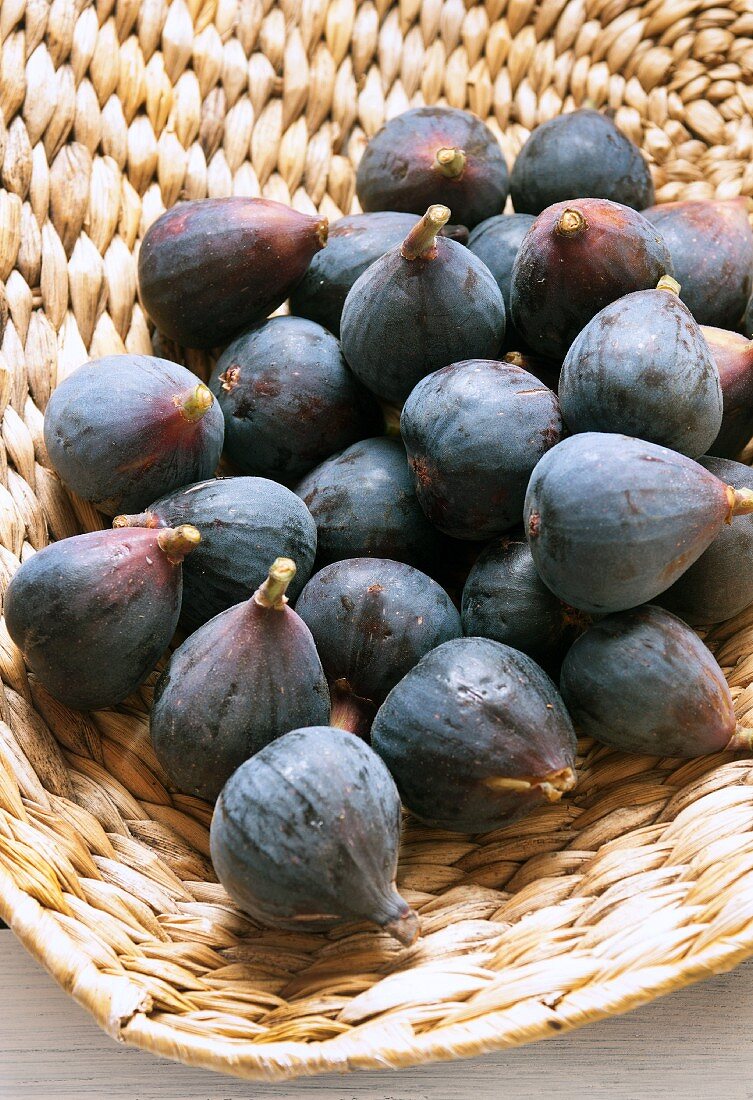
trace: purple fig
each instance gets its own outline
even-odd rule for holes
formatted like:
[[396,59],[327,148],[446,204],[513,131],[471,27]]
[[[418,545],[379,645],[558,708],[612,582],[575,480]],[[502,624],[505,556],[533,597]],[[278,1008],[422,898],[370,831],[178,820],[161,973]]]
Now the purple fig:
[[721,428],[714,443],[708,449],[709,454],[724,458],[734,459],[753,436],[753,341],[738,333],[713,327],[702,327],[702,332],[719,372],[723,399],[723,415]]

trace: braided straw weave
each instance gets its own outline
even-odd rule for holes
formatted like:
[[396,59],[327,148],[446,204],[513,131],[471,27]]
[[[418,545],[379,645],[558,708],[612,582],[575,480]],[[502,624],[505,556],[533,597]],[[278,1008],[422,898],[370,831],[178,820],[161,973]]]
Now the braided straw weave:
[[[423,937],[408,950],[365,926],[348,926],[324,936],[257,929],[230,904],[207,858],[210,806],[172,791],[150,748],[147,716],[153,680],[120,709],[83,716],[56,703],[29,677],[3,626],[0,635],[0,913],[28,948],[112,1036],[170,1057],[248,1077],[278,1077],[451,1058],[529,1041],[626,1009],[739,962],[753,951],[753,762],[722,755],[689,762],[623,755],[583,742],[576,796],[480,839],[407,826],[399,887],[421,916]],[[89,357],[151,350],[150,331],[136,295],[136,253],[144,230],[179,198],[259,194],[335,218],[354,208],[354,168],[367,140],[387,118],[424,101],[468,107],[491,123],[511,161],[532,126],[587,101],[605,108],[650,157],[660,200],[753,195],[753,10],[750,0],[466,0],[43,0],[1,0],[0,9],[0,312],[4,326],[0,365],[0,588],[24,559],[49,541],[105,525],[102,517],[64,491],[49,466],[42,438],[43,413],[53,386]],[[753,608],[709,638],[728,675],[742,721],[753,707]],[[207,376],[209,358],[162,344],[160,350]]]

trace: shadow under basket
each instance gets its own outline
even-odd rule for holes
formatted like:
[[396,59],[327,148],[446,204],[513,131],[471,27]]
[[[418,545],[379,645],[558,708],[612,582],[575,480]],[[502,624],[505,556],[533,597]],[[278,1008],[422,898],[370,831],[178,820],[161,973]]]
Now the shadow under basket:
[[[213,875],[208,853],[209,805],[172,791],[149,745],[148,712],[154,679],[118,710],[80,715],[57,704],[34,683],[3,627],[0,631],[0,913],[28,949],[110,1035],[153,1052],[242,1077],[275,1078],[450,1059],[537,1040],[627,1009],[736,964],[753,953],[753,761],[722,755],[688,762],[622,755],[584,741],[575,796],[483,838],[452,835],[406,823],[399,889],[420,914],[423,936],[409,949],[364,926],[346,926],[324,936],[259,929],[234,908]],[[0,574],[3,590],[20,560],[49,541],[106,525],[102,516],[66,493],[49,467],[42,439],[43,412],[54,385],[89,357],[152,350],[150,331],[135,292],[139,239],[158,214],[181,198],[260,194],[335,219],[354,209],[354,165],[382,121],[415,104],[441,102],[474,110],[493,127],[510,162],[534,125],[586,103],[613,111],[616,122],[648,154],[659,200],[753,195],[752,18],[747,0],[729,0],[706,18],[704,3],[543,1],[383,0],[56,0],[51,4],[19,0],[0,7],[0,205],[1,353]],[[707,638],[727,675],[743,722],[753,704],[753,608]],[[206,377],[211,360],[161,343],[160,350]]]

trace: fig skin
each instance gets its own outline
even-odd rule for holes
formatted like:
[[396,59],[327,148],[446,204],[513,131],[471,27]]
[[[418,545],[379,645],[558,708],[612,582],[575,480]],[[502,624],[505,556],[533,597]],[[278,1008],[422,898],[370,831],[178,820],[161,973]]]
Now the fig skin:
[[241,473],[266,477],[288,484],[298,480],[330,455],[382,429],[383,418],[377,402],[354,377],[344,359],[337,339],[321,326],[302,317],[276,316],[240,336],[227,348],[219,360],[208,384],[225,416],[225,452]]
[[400,427],[414,481],[416,495],[426,515],[440,531],[455,538],[475,540],[492,537],[520,523],[528,480],[540,457],[562,437],[562,423],[557,396],[532,375],[512,364],[489,360],[469,360],[451,365],[428,376],[415,387],[402,410]]
[[23,654],[29,668],[52,696],[69,707],[84,711],[116,705],[143,683],[170,642],[178,621],[182,590],[181,561],[200,541],[199,531],[188,525],[174,529],[154,530],[101,530],[57,541],[26,560],[11,579],[5,598],[5,619],[9,634]]
[[429,205],[438,203],[448,206],[453,210],[455,220],[471,229],[480,222],[502,211],[508,198],[509,176],[505,160],[498,142],[491,130],[477,117],[468,112],[450,107],[435,106],[411,109],[388,121],[369,142],[360,161],[356,178],[356,193],[363,211],[393,210],[422,214]]
[[44,439],[51,463],[67,487],[108,515],[142,509],[153,499],[176,488],[214,474],[222,452],[224,429],[222,413],[207,387],[183,366],[151,356],[116,355],[84,364],[67,377],[52,394],[44,417]]
[[580,109],[556,117],[535,128],[519,153],[511,173],[511,197],[516,211],[537,215],[547,207],[561,201],[587,197],[611,200],[639,211],[654,204],[655,194],[650,171],[638,147],[623,134],[608,117],[593,109]]
[[461,636],[460,616],[444,589],[427,575],[404,563],[384,559],[357,558],[340,561],[327,566],[308,581],[296,604],[296,610],[311,631],[328,678],[334,689],[333,725],[346,724],[352,732],[365,733],[376,709],[399,680],[428,652],[443,642]]
[[299,483],[295,491],[313,515],[318,534],[317,567],[347,558],[362,557],[389,558],[431,571],[435,558],[435,532],[423,513],[416,497],[402,442],[394,438],[376,437],[355,444],[321,464]]
[[292,491],[270,480],[250,477],[211,479],[188,486],[156,501],[143,513],[116,517],[114,524],[120,527],[168,527],[186,523],[196,525],[202,532],[202,543],[184,565],[181,623],[189,629],[194,630],[222,611],[248,598],[266,578],[269,562],[277,555],[291,558],[297,563],[297,572],[289,587],[290,600],[295,600],[311,574],[317,547],[316,524],[305,506]]
[[[386,210],[345,216],[330,227],[327,247],[314,256],[303,279],[289,296],[291,313],[318,323],[339,338],[341,316],[347,294],[360,275],[374,262],[387,252],[400,245],[410,230],[421,219],[415,214]],[[440,232],[464,244],[467,239],[467,230],[463,227],[445,226]]]
[[753,230],[748,219],[747,200],[743,197],[729,200],[691,200],[661,204],[644,211],[644,216],[653,224],[664,239],[671,256],[675,276],[681,285],[681,297],[699,324],[724,328],[736,328],[742,317],[753,286]]
[[505,826],[547,801],[556,801],[575,784],[575,737],[570,719],[553,682],[528,656],[503,644],[484,638],[464,638],[446,642],[426,655],[387,696],[372,725],[372,743],[393,775],[405,806],[422,821],[452,831],[479,834]]
[[365,386],[385,401],[401,405],[421,378],[435,370],[462,359],[495,357],[501,348],[505,333],[505,308],[501,292],[489,270],[466,247],[436,234],[449,217],[448,207],[433,206],[401,245],[382,256],[359,277],[347,296],[341,322],[342,349],[349,366]]
[[657,606],[647,605],[608,616],[596,623],[576,641],[563,661],[561,691],[578,733],[629,753],[688,758],[735,748],[750,748],[752,731],[737,733],[732,698],[721,668],[696,634],[680,619]]
[[723,397],[723,415],[721,429],[713,445],[708,448],[708,454],[733,460],[753,437],[753,342],[740,334],[713,327],[702,327],[701,331],[718,369]]
[[[657,597],[656,602],[692,625],[708,625],[724,621],[740,613],[753,602],[753,515],[739,515],[723,526],[710,545],[670,588]],[[722,481],[736,489],[753,490],[753,470],[746,465],[716,457],[702,457],[698,463]]]
[[313,256],[327,243],[328,219],[306,215],[280,203],[260,198],[231,197],[183,202],[171,208],[151,225],[141,244],[138,263],[139,295],[146,311],[161,333],[179,344],[193,348],[208,348],[223,344],[251,324],[262,320],[281,305],[304,275]]
[[513,323],[528,347],[536,353],[552,358],[563,358],[577,335],[598,312],[613,301],[631,292],[655,288],[661,277],[673,273],[669,252],[658,232],[639,212],[608,200],[585,198],[554,204],[540,214],[525,236],[513,265],[510,296]]
[[320,724],[329,721],[330,703],[327,683],[313,638],[307,626],[287,604],[286,589],[296,570],[291,559],[279,558],[272,564],[267,579],[249,600],[229,608],[199,628],[173,653],[156,686],[150,726],[153,747],[167,775],[182,792],[214,801],[227,779],[243,762],[273,740],[302,724]]
[[544,456],[533,472],[526,497],[524,523],[534,562],[543,581],[564,603],[593,614],[607,614],[653,600],[697,560],[732,516],[753,510],[751,493],[729,487],[702,466],[683,455],[648,442],[614,434],[586,433],[567,438]]
[[492,543],[482,551],[469,573],[462,594],[462,622],[464,635],[489,638],[524,652],[549,671],[557,668],[569,645],[588,624],[589,617],[562,602],[548,589],[539,576],[525,538],[503,538]]
[[565,358],[560,376],[559,399],[564,421],[573,433],[594,431],[619,433],[637,437],[676,450],[693,458],[703,455],[716,439],[722,424],[722,391],[718,369],[700,329],[686,306],[678,299],[674,280],[661,280],[658,289],[631,293],[608,305],[595,316],[576,337]]
[[529,214],[499,214],[480,223],[470,234],[467,246],[488,268],[498,285],[504,300],[506,319],[505,345],[513,349],[519,345],[520,339],[511,322],[510,303],[510,287],[513,263],[526,232],[536,219]]
[[364,919],[378,925],[407,947],[419,935],[419,920],[395,888],[401,819],[399,796],[394,783],[380,758],[359,738],[333,727],[320,726],[293,730],[264,748],[232,774],[217,800],[210,832],[211,857],[219,879],[234,901],[255,920],[283,929],[322,931],[346,921]]

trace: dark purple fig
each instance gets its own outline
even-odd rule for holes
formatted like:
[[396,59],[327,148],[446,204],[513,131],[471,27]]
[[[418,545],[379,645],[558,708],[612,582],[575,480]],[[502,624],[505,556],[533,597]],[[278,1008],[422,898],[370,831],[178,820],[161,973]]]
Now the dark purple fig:
[[303,724],[317,724],[329,721],[330,703],[326,680],[310,629],[287,604],[286,591],[296,572],[292,559],[277,558],[270,568],[267,578],[253,596],[216,616],[193,633],[173,654],[156,686],[150,728],[155,751],[170,780],[183,792],[214,801],[227,779],[243,762],[279,736]]
[[588,624],[588,616],[563,603],[546,586],[538,575],[528,544],[524,539],[502,539],[491,544],[481,553],[468,575],[462,596],[462,622],[464,635],[490,638],[524,652],[547,668],[555,668],[569,645]]
[[685,623],[660,607],[648,605],[610,615],[596,623],[573,644],[564,661],[561,676],[561,692],[578,732],[623,751],[657,756],[693,757],[730,749],[753,747],[753,731],[737,730],[732,698],[720,666],[695,633]]
[[48,402],[44,422],[44,440],[52,465],[68,488],[107,514],[142,509],[157,496],[215,473],[222,452],[224,425],[222,414],[209,389],[184,367],[155,357],[122,355],[105,358],[80,366],[57,387]]
[[326,567],[309,580],[297,601],[296,610],[311,631],[332,689],[333,702],[332,723],[360,734],[367,733],[374,713],[392,687],[428,652],[443,642],[461,635],[460,616],[446,592],[429,576],[404,563],[379,558],[356,558],[336,562]]
[[401,820],[399,796],[387,769],[370,747],[354,735],[325,725],[293,730],[264,748],[232,774],[220,795],[212,821],[210,837],[211,856],[218,877],[234,901],[260,923],[295,930],[325,930],[344,921],[365,919],[377,925],[407,947],[419,934],[419,919],[398,893],[395,885]]
[[511,323],[510,308],[510,287],[513,264],[523,238],[536,218],[527,214],[499,214],[479,224],[471,233],[468,240],[468,247],[487,267],[495,279],[502,293],[506,311],[506,346],[513,348],[519,346],[520,340]]
[[54,698],[78,710],[93,710],[117,704],[143,683],[170,642],[179,618],[182,586],[181,562],[200,542],[199,532],[190,525],[174,529],[152,530],[101,530],[61,540],[34,554],[21,565],[8,586],[5,601],[5,621],[10,636],[22,652],[30,670]]
[[161,333],[183,346],[205,348],[222,344],[250,325],[263,319],[276,309],[303,277],[313,256],[327,243],[328,219],[306,215],[282,204],[262,198],[229,197],[179,203],[157,219],[147,231],[140,248],[138,266],[139,292],[144,308]]
[[741,197],[736,199],[671,202],[652,207],[643,213],[662,236],[670,253],[675,276],[682,286],[681,297],[699,324],[727,328],[736,328],[742,317],[753,286],[753,234],[748,217],[748,200]]
[[537,214],[552,204],[570,199],[587,197],[608,199],[640,211],[654,202],[654,187],[648,166],[637,146],[624,135],[606,115],[591,109],[580,109],[556,117],[535,128],[517,156],[511,175],[511,195],[515,211]]
[[678,296],[679,284],[666,275],[655,290],[638,291],[621,298],[602,309],[576,337],[565,358],[560,376],[559,397],[563,419],[573,433],[593,431],[622,433],[669,447],[695,458],[705,453],[716,439],[722,422],[722,391],[717,367],[696,321]]
[[721,429],[713,445],[708,448],[709,454],[731,459],[736,457],[753,436],[753,342],[740,334],[713,327],[702,327],[702,332],[719,372],[723,401],[723,415]]
[[579,332],[605,306],[630,292],[655,288],[662,275],[673,273],[669,252],[657,231],[642,215],[627,207],[607,200],[586,198],[554,204],[542,212],[524,237],[513,267],[511,286],[511,309],[513,322],[526,344],[536,353],[553,358],[562,358]]
[[553,681],[529,657],[514,649],[485,638],[464,638],[446,642],[426,655],[387,696],[372,725],[372,743],[393,775],[405,806],[425,823],[453,831],[479,833],[503,827],[546,801],[555,802],[575,785],[575,735],[567,713]]
[[433,565],[435,558],[435,532],[423,513],[416,498],[402,443],[394,438],[377,437],[355,444],[324,462],[304,478],[295,490],[314,517],[318,534],[317,562],[320,567],[335,561],[356,557],[377,557],[403,561],[421,568]]
[[363,273],[348,293],[342,316],[341,331],[343,353],[355,374],[373,392],[388,402],[401,404],[419,380],[431,372],[461,359],[494,357],[500,350],[505,332],[505,308],[501,292],[489,270],[471,251],[456,242],[436,235],[451,215],[448,207],[432,206],[407,236],[403,244],[382,256]]
[[654,599],[673,584],[700,556],[731,517],[753,511],[753,491],[735,489],[686,456],[648,442],[614,434],[586,433],[565,439],[543,457],[533,472],[526,497],[524,519],[528,540],[538,572],[548,587],[562,600],[575,608],[596,614],[623,610]]
[[526,371],[509,363],[489,360],[471,360],[447,366],[422,380],[411,393],[402,411],[400,428],[420,505],[433,524],[451,537],[477,540],[492,537],[520,523],[524,498],[530,475],[542,455],[562,437],[562,424],[556,395]]
[[404,211],[420,214],[431,204],[442,204],[450,207],[457,222],[472,228],[480,222],[502,211],[508,196],[508,170],[499,143],[492,132],[480,119],[466,111],[444,106],[431,106],[409,110],[387,122],[368,144],[359,164],[356,181],[356,194],[364,211]]
[[[710,624],[724,621],[736,615],[753,603],[753,515],[739,515],[723,526],[711,544],[674,584],[659,596],[655,601],[692,625]],[[753,490],[753,470],[743,464],[715,457],[703,457],[698,462],[720,480],[738,490]]]
[[318,324],[300,317],[280,316],[267,321],[238,337],[221,355],[209,383],[225,416],[225,448],[228,456],[242,473],[269,477],[284,483],[295,481],[333,453],[382,429],[383,418],[376,399],[364,389],[349,370],[336,338]]
[[[303,279],[293,291],[290,297],[291,313],[319,323],[335,335],[339,337],[341,315],[347,294],[360,275],[374,262],[387,252],[400,245],[413,226],[420,220],[418,215],[385,210],[345,216],[330,227],[327,247],[315,255]],[[469,237],[466,227],[448,225],[440,233],[465,245]]]
[[229,607],[245,599],[265,580],[269,563],[277,554],[291,558],[297,563],[297,572],[289,587],[290,599],[295,600],[311,574],[317,547],[316,525],[306,507],[292,491],[270,480],[250,477],[212,479],[189,486],[157,500],[145,513],[118,516],[113,523],[119,527],[172,527],[184,523],[194,524],[202,533],[202,544],[185,564],[181,621],[188,629],[195,629]]

